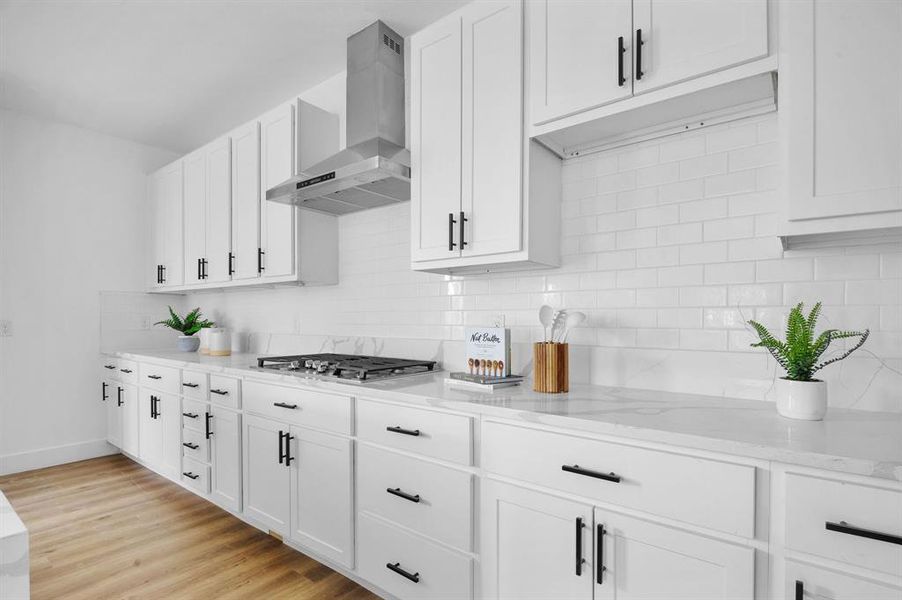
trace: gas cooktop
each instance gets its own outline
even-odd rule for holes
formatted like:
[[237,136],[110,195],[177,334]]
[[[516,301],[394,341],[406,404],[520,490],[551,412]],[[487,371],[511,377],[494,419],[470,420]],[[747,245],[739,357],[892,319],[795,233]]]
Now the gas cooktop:
[[358,383],[385,380],[431,372],[435,369],[436,362],[373,356],[330,353],[266,357],[258,357],[256,366],[260,369],[276,371],[319,379]]

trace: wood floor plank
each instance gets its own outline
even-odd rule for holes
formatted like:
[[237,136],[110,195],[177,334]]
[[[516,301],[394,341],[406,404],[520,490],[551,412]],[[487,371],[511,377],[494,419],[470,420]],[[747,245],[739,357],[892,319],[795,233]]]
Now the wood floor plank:
[[103,599],[223,599],[266,598],[372,600],[378,597],[349,579],[250,526],[216,506],[121,455],[116,455],[28,472],[0,477],[1,489],[29,529],[32,599],[98,600]]

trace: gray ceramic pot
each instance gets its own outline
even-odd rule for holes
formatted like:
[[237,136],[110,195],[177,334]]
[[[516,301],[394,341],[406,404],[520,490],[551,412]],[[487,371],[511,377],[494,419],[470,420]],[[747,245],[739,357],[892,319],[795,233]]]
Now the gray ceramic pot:
[[179,351],[188,352],[194,352],[198,350],[200,343],[200,339],[195,336],[179,336],[177,339],[177,346]]

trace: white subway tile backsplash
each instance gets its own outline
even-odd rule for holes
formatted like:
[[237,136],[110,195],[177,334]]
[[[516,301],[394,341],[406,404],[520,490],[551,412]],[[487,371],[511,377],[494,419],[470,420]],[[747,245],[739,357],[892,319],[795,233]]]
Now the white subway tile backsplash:
[[[536,315],[541,304],[586,311],[588,324],[570,334],[572,359],[583,352],[593,371],[583,376],[597,383],[766,398],[779,371],[764,350],[748,347],[754,339],[745,322],[753,317],[782,334],[786,312],[797,301],[825,303],[822,327],[872,328],[866,348],[902,372],[902,246],[893,244],[784,252],[777,237],[781,223],[776,115],[766,115],[567,160],[563,166],[561,268],[513,273],[444,276],[410,271],[409,245],[410,209],[403,204],[343,216],[340,220],[341,280],[338,286],[196,294],[186,300],[234,331],[370,338],[436,340],[437,345],[461,343],[466,325],[491,325],[501,313],[516,343],[526,345],[544,336]],[[902,411],[898,392],[902,377],[863,351],[825,375],[841,385],[831,388],[831,404]]]

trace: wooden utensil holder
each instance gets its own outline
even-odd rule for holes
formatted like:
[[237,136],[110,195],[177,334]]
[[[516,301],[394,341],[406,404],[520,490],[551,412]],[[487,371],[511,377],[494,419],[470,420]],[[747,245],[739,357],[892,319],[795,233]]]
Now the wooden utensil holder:
[[569,345],[565,343],[547,342],[534,343],[534,391],[548,393],[560,393],[569,391]]

